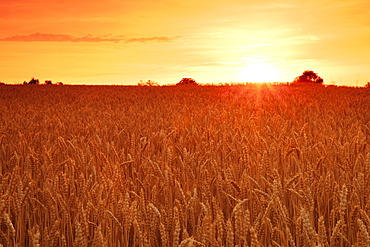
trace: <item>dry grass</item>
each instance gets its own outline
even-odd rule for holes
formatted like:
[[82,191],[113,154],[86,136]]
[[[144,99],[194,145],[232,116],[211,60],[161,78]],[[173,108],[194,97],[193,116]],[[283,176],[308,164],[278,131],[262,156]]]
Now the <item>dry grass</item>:
[[247,85],[243,86],[198,87],[94,87],[72,86],[55,87],[37,86],[1,86],[0,92],[0,245],[7,246],[251,246],[368,246],[370,221],[370,158],[368,145],[370,141],[370,97],[367,89]]

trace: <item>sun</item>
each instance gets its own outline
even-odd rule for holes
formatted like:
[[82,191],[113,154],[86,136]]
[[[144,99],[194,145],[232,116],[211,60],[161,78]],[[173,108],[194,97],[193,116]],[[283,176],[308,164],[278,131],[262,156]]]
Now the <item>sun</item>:
[[254,61],[249,63],[248,64],[245,68],[241,69],[240,76],[240,80],[243,82],[253,82],[257,83],[268,82],[274,82],[278,81],[278,69],[276,68],[272,65],[265,62],[258,61]]

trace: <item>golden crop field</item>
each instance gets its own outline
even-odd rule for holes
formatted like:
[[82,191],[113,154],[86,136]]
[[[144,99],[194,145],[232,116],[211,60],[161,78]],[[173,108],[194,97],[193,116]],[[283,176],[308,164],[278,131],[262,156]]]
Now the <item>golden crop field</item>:
[[340,88],[318,86],[252,85],[241,86],[104,87],[94,86],[0,86],[0,245],[5,246],[122,246],[162,246],[166,247],[185,246],[370,246],[370,147],[370,90],[363,88]]

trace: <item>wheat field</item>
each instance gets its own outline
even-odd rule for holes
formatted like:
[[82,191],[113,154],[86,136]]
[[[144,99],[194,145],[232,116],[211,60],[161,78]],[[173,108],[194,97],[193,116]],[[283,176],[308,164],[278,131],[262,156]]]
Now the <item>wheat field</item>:
[[247,84],[231,86],[190,86],[144,87],[82,86],[0,86],[0,246],[122,246],[162,246],[166,247],[185,246],[323,246],[370,246],[370,158],[368,145],[370,141],[370,90],[363,88],[349,88],[316,86],[260,85]]

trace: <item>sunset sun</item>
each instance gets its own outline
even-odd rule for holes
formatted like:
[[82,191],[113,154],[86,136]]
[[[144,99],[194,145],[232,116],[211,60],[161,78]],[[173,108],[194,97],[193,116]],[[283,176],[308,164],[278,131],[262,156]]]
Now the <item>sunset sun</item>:
[[240,74],[240,80],[244,82],[252,82],[256,83],[269,82],[274,82],[278,81],[278,69],[276,68],[272,65],[264,62],[260,62],[256,61],[247,65],[245,68],[241,69]]

